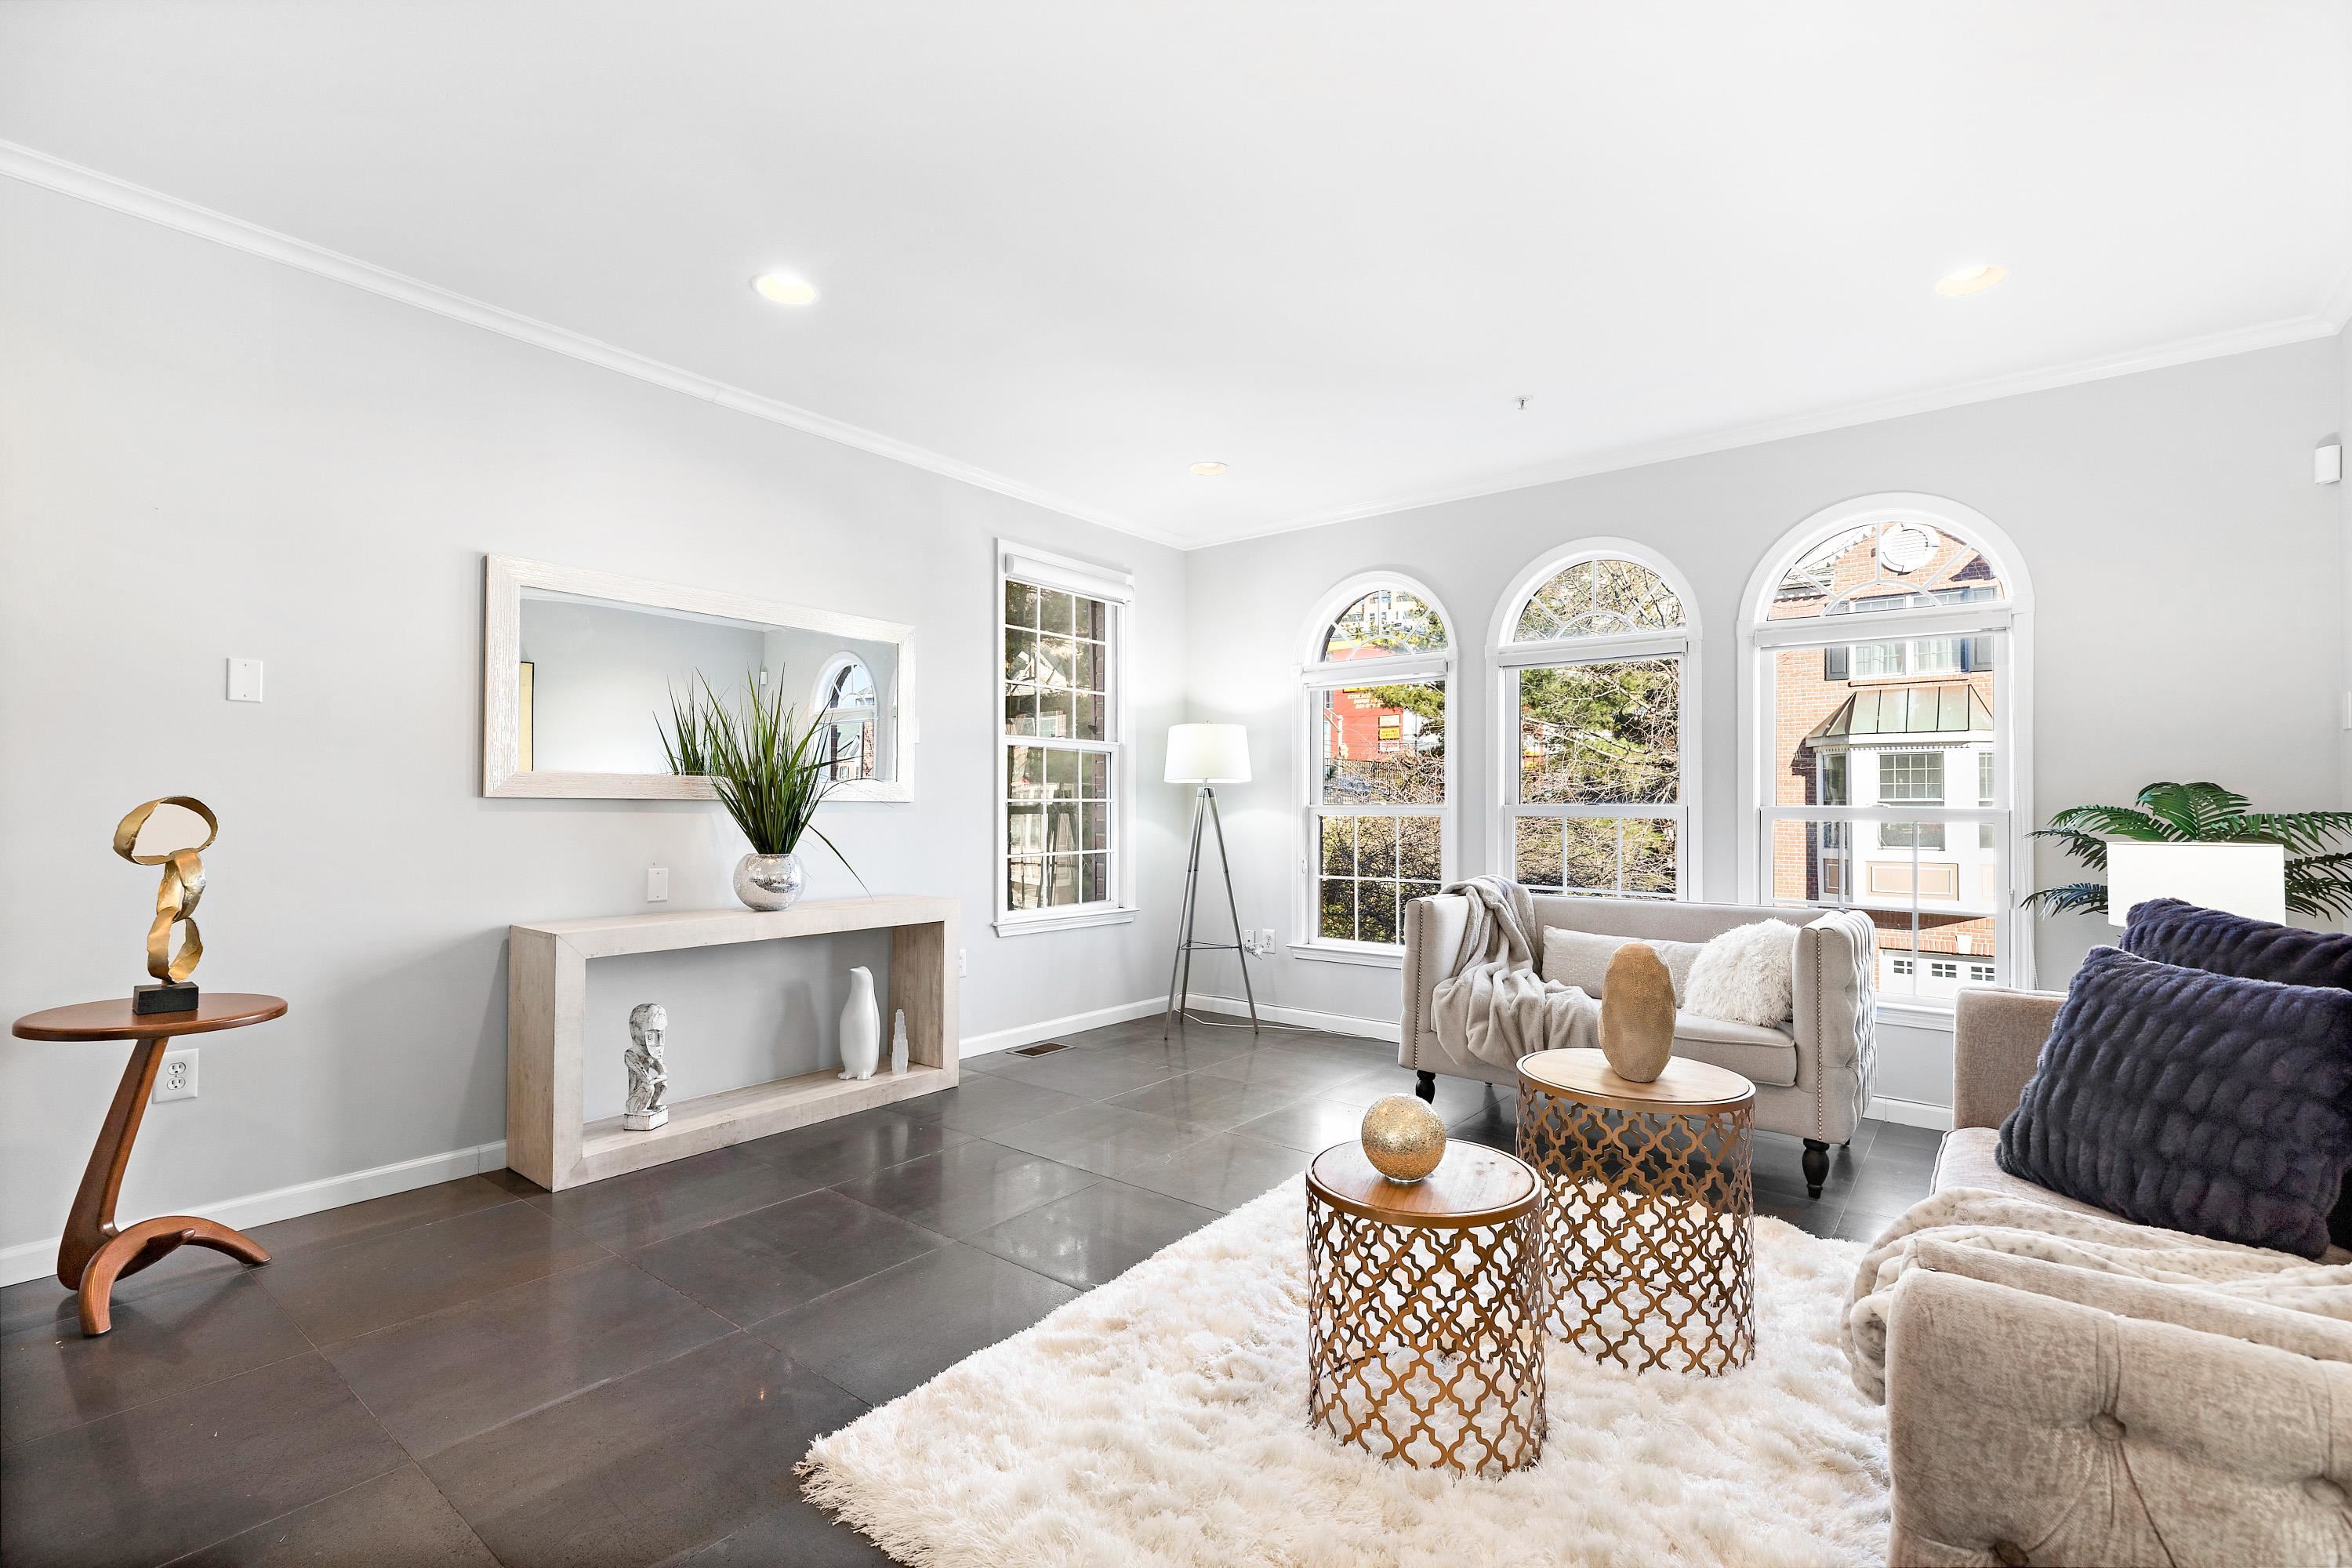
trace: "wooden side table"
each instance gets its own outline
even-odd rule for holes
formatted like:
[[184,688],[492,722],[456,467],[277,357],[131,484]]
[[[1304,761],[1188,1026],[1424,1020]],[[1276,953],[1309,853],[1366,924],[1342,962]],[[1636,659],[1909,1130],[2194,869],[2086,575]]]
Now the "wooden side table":
[[164,1053],[173,1038],[264,1023],[287,1013],[284,1000],[265,994],[205,992],[194,1011],[135,1016],[129,997],[50,1009],[16,1019],[12,1032],[20,1038],[58,1041],[131,1041],[133,1049],[93,1150],[61,1237],[58,1268],[58,1281],[78,1293],[80,1323],[85,1335],[99,1336],[110,1330],[110,1292],[116,1279],[143,1269],[183,1245],[205,1246],[257,1266],[270,1260],[267,1251],[236,1230],[211,1220],[182,1215],[150,1218],[118,1232],[113,1215],[125,1169]]
[[1644,1084],[1619,1078],[1597,1049],[1531,1053],[1518,1063],[1517,1150],[1544,1181],[1543,1321],[1546,1329],[1591,1355],[1638,1371],[1654,1367],[1710,1376],[1747,1363],[1754,1351],[1751,1136],[1755,1086],[1738,1073],[1690,1059],[1672,1058],[1657,1081]]
[[1376,1456],[1419,1467],[1497,1476],[1538,1462],[1546,1428],[1544,1348],[1537,1319],[1538,1184],[1534,1173],[1511,1155],[1474,1144],[1451,1143],[1437,1169],[1418,1184],[1394,1184],[1373,1170],[1356,1142],[1328,1148],[1313,1162],[1307,1177],[1309,1261],[1309,1423]]

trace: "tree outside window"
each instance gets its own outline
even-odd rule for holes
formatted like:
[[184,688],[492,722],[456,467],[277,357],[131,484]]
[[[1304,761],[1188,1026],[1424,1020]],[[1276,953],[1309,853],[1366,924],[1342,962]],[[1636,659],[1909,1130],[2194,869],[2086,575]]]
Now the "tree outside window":
[[1034,911],[1109,902],[1115,899],[1112,859],[1118,849],[1113,821],[1121,748],[1115,707],[1117,606],[1100,599],[1008,577],[1004,587],[1003,694],[1006,791],[1003,844],[1004,909],[1009,912]]
[[[1404,910],[1412,899],[1436,894],[1444,881],[1448,814],[1446,754],[1450,647],[1444,617],[1424,597],[1401,584],[1379,585],[1355,597],[1315,635],[1305,694],[1316,764],[1314,797],[1307,813],[1307,879],[1314,942],[1391,947],[1402,942]],[[1349,667],[1379,662],[1377,679],[1349,681]]]
[[1577,558],[1541,577],[1510,620],[1514,634],[1497,654],[1506,666],[1516,755],[1509,785],[1507,852],[1516,879],[1536,888],[1616,896],[1678,897],[1686,810],[1683,784],[1685,660],[1689,645],[1681,598],[1658,571],[1635,560],[1601,554]]

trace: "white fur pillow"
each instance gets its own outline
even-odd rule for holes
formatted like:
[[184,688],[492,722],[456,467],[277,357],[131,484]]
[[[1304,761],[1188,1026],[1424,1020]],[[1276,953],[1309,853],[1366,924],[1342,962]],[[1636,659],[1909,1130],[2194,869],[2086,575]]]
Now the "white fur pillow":
[[1768,921],[1734,928],[1707,942],[1691,966],[1684,1005],[1692,1013],[1718,1020],[1767,1027],[1779,1026],[1791,1016],[1793,1003],[1793,957],[1798,928],[1781,921]]

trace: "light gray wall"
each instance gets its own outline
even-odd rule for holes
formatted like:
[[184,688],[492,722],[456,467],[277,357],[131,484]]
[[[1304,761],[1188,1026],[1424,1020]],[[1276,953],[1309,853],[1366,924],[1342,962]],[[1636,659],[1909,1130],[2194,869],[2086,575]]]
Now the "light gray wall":
[[[113,858],[107,840],[125,809],[168,792],[204,797],[222,818],[202,911],[205,987],[277,992],[293,1005],[282,1023],[202,1040],[201,1098],[152,1108],[122,1200],[126,1215],[167,1212],[488,1142],[502,1136],[507,924],[641,910],[646,866],[673,868],[673,908],[726,905],[740,840],[714,804],[487,800],[478,795],[482,554],[496,552],[850,611],[918,627],[918,800],[828,806],[820,819],[875,889],[953,895],[963,904],[967,1037],[1150,996],[1160,983],[1187,803],[1179,790],[1142,789],[1140,923],[1004,941],[992,936],[993,539],[1000,534],[1134,569],[1143,604],[1133,669],[1144,778],[1158,778],[1163,727],[1179,714],[1184,572],[1179,554],[897,463],[756,420],[65,197],[0,180],[0,1017],[131,990],[157,876]],[[635,961],[596,979],[592,1048],[618,1053],[628,1003],[667,1002],[681,1088],[712,1087],[702,1042],[731,1039],[736,1067],[827,1047],[854,942]],[[0,1040],[0,1247],[55,1236],[123,1060],[118,1048]],[[267,660],[266,703],[225,702],[225,658]],[[811,896],[845,896],[857,884],[816,847]]]
[[[2352,478],[2346,478],[2333,487],[2336,491],[2341,518],[2338,538],[2342,545],[2343,566],[2341,586],[2344,605],[2342,682],[2337,721],[2341,727],[2339,743],[2342,764],[2341,805],[2352,810]],[[2347,326],[2335,340],[2338,398],[2336,418],[2327,438],[2352,447],[2352,326]]]
[[[1885,491],[1927,491],[1977,509],[2011,535],[2037,592],[2032,769],[2036,808],[2127,797],[2153,779],[2219,779],[2276,809],[2321,806],[2343,795],[2337,684],[2345,660],[2345,525],[2337,496],[2310,481],[2310,449],[2341,418],[2342,342],[2314,342],[1218,547],[1191,556],[1191,717],[1249,724],[1257,780],[1223,791],[1247,924],[1274,925],[1291,942],[1301,787],[1293,676],[1314,602],[1348,575],[1383,566],[1413,574],[1437,592],[1465,647],[1457,723],[1465,875],[1484,869],[1495,700],[1484,644],[1503,588],[1537,557],[1591,535],[1628,536],[1664,553],[1692,580],[1703,626],[1703,859],[1696,889],[1710,900],[1737,898],[1736,601],[1763,552],[1807,515],[1848,498]],[[1305,1009],[1393,1020],[1399,997],[1396,973],[1283,956],[1253,968],[1261,996]],[[1948,1105],[1949,1037],[1910,1030],[1885,1036],[1881,1093]],[[2042,984],[2058,986],[2107,927],[2072,916],[2043,925],[2036,944]],[[1210,967],[1218,990],[1237,991],[1229,958]]]

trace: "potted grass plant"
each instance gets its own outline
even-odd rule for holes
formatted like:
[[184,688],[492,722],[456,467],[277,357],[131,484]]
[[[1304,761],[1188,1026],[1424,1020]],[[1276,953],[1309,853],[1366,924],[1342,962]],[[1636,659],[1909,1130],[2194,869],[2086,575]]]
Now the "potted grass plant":
[[803,834],[814,833],[854,876],[856,872],[812,819],[833,786],[816,720],[800,728],[794,710],[783,705],[781,689],[763,697],[755,679],[746,676],[747,700],[737,709],[729,706],[704,682],[682,697],[674,690],[669,725],[656,721],[671,773],[706,777],[751,847],[733,872],[733,891],[746,906],[757,910],[782,910],[795,902],[804,889],[805,872],[796,851]]

